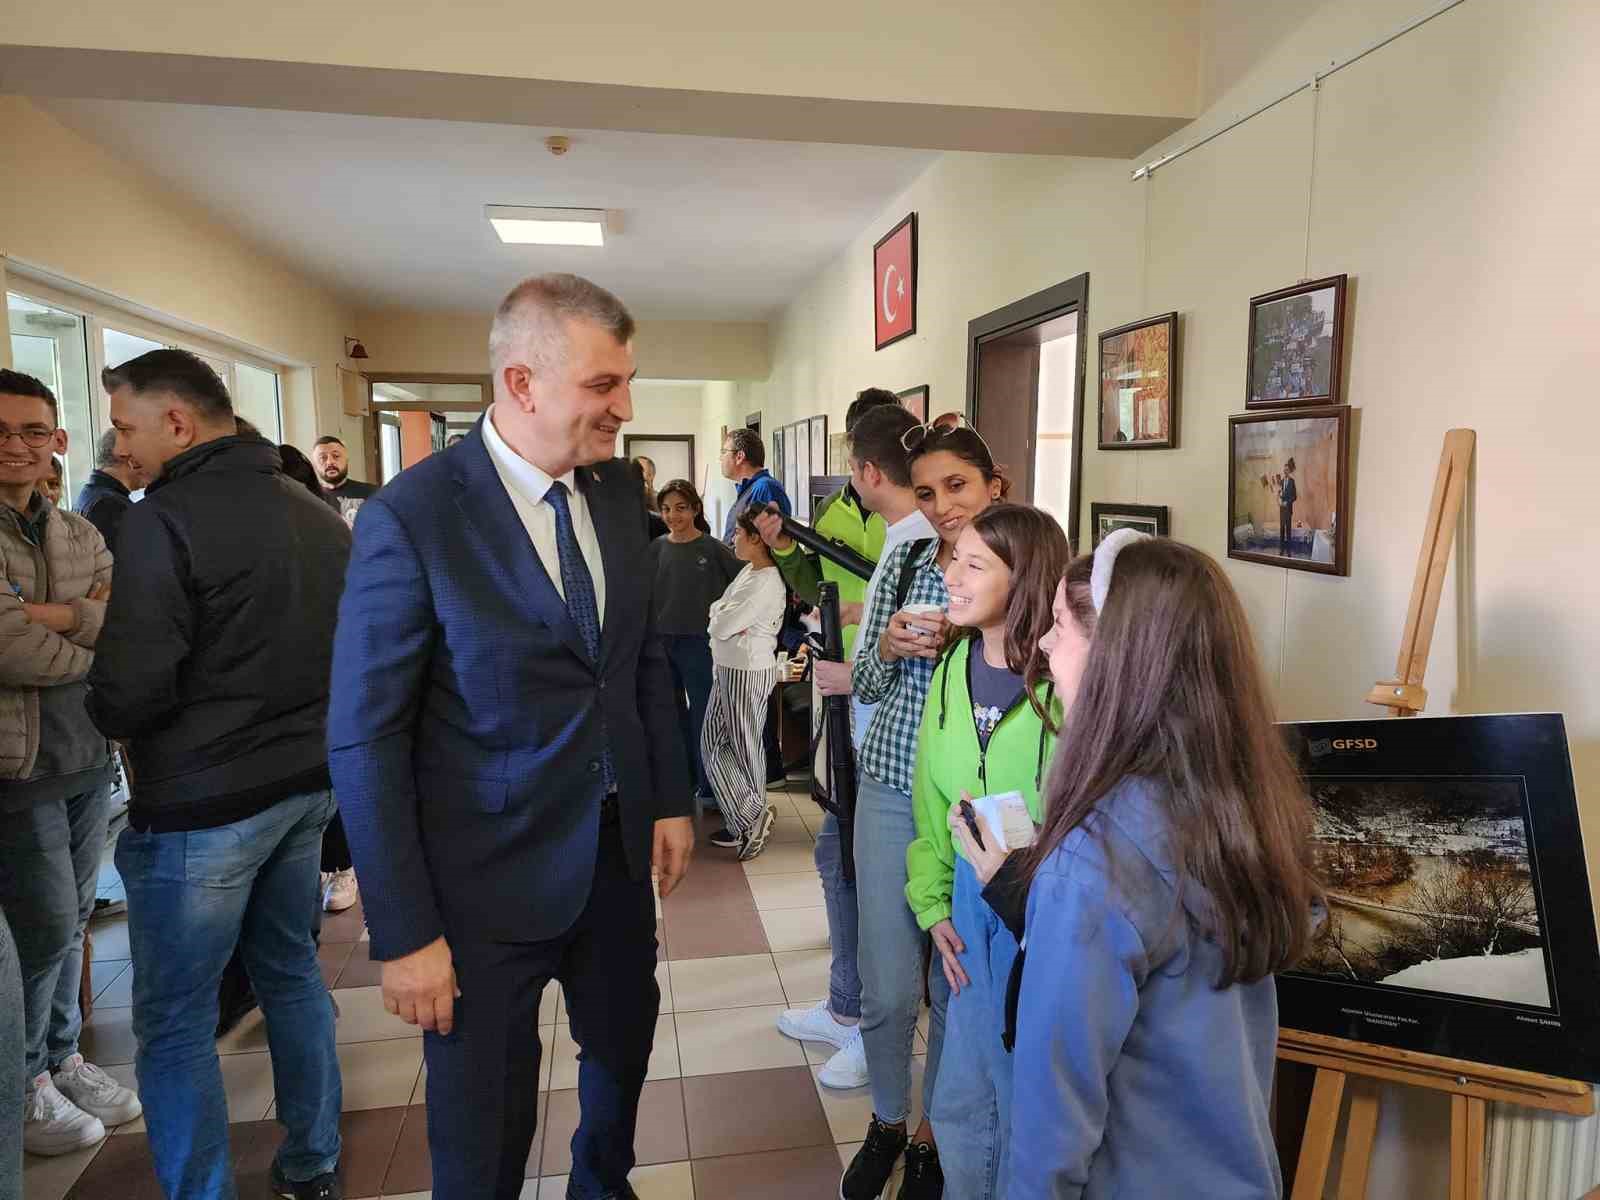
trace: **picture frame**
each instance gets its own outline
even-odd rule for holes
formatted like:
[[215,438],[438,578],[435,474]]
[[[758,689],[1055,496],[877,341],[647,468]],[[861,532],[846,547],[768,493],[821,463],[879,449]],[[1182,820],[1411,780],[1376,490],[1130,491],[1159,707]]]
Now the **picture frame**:
[[809,417],[810,460],[812,472],[817,475],[828,474],[828,418],[826,414]]
[[1105,536],[1120,528],[1132,528],[1159,538],[1169,536],[1170,510],[1168,506],[1091,502],[1091,522],[1093,544],[1096,548]]
[[913,211],[900,221],[873,246],[873,284],[874,340],[875,350],[880,351],[916,333],[917,214]]
[[930,410],[931,390],[929,385],[925,384],[911,387],[896,393],[902,407],[913,414],[919,423],[924,424],[929,420],[928,414]]
[[1342,274],[1295,285],[1250,298],[1245,410],[1340,405],[1348,275]]
[[1348,405],[1239,414],[1229,418],[1227,541],[1229,558],[1343,577],[1349,573],[1350,413]]
[[829,476],[849,476],[848,434],[841,432],[830,434],[828,441],[827,472]]
[[787,489],[785,449],[785,430],[780,428],[772,431],[767,458],[767,468],[780,485]]
[[784,490],[789,495],[792,509],[798,511],[795,501],[796,491],[802,486],[799,468],[799,443],[802,439],[795,436],[795,432],[791,426],[783,428],[784,470]]
[[788,489],[792,507],[798,520],[809,521],[811,514],[809,483],[812,474],[811,439],[809,435],[809,422],[804,420],[795,423],[789,427],[786,445],[792,444],[794,448],[794,486]]
[[1098,381],[1097,413],[1098,449],[1108,450],[1173,449],[1177,446],[1179,371],[1179,325],[1177,311],[1136,321],[1101,333],[1098,339],[1097,377]]

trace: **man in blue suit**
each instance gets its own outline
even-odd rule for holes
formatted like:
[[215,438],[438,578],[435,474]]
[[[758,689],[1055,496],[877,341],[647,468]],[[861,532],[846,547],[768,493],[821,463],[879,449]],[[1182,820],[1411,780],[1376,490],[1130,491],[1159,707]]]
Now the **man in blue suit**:
[[336,638],[329,728],[331,768],[365,901],[373,958],[381,960],[387,1009],[424,1029],[435,1200],[518,1197],[535,1128],[541,1052],[537,1015],[546,983],[560,981],[581,1055],[580,1110],[567,1195],[575,1200],[629,1198],[637,1108],[659,1012],[652,865],[665,896],[685,873],[693,841],[690,796],[667,660],[655,636],[644,510],[626,463],[612,461],[617,432],[632,416],[633,320],[615,296],[574,275],[525,280],[501,305],[489,336],[495,404],[466,439],[402,473],[361,508]]

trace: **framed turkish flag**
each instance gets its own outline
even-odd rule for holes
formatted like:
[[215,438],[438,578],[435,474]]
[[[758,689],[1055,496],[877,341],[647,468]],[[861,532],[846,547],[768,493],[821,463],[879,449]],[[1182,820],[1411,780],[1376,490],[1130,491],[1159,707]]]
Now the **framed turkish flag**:
[[917,214],[911,212],[874,246],[874,281],[875,349],[879,350],[916,333]]

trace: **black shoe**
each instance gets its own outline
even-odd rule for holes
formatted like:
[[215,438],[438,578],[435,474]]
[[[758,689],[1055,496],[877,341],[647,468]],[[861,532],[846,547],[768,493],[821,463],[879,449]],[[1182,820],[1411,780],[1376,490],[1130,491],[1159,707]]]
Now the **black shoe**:
[[897,1194],[897,1200],[941,1200],[944,1189],[944,1178],[936,1147],[926,1143],[912,1142],[905,1151],[905,1171],[902,1184]]
[[284,1177],[278,1164],[273,1162],[270,1172],[271,1187],[274,1194],[287,1200],[342,1200],[343,1194],[341,1186],[335,1173],[329,1172],[304,1182],[291,1182]]
[[[607,1200],[639,1200],[637,1194],[628,1182],[624,1182],[620,1190],[611,1193]],[[584,1200],[575,1193],[569,1189],[566,1195],[568,1200]]]
[[870,1122],[865,1141],[843,1174],[840,1187],[840,1200],[878,1200],[889,1181],[898,1162],[907,1145],[907,1137],[905,1131],[884,1125],[874,1116]]
[[709,835],[708,840],[711,845],[721,848],[739,850],[743,844],[743,838],[726,827]]

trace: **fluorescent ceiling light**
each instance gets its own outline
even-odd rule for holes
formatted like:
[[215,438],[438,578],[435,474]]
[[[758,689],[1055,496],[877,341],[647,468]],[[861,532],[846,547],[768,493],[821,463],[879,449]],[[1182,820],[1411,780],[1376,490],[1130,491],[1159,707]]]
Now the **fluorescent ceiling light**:
[[603,246],[606,215],[605,210],[552,208],[488,205],[485,209],[486,216],[503,243],[588,246]]

